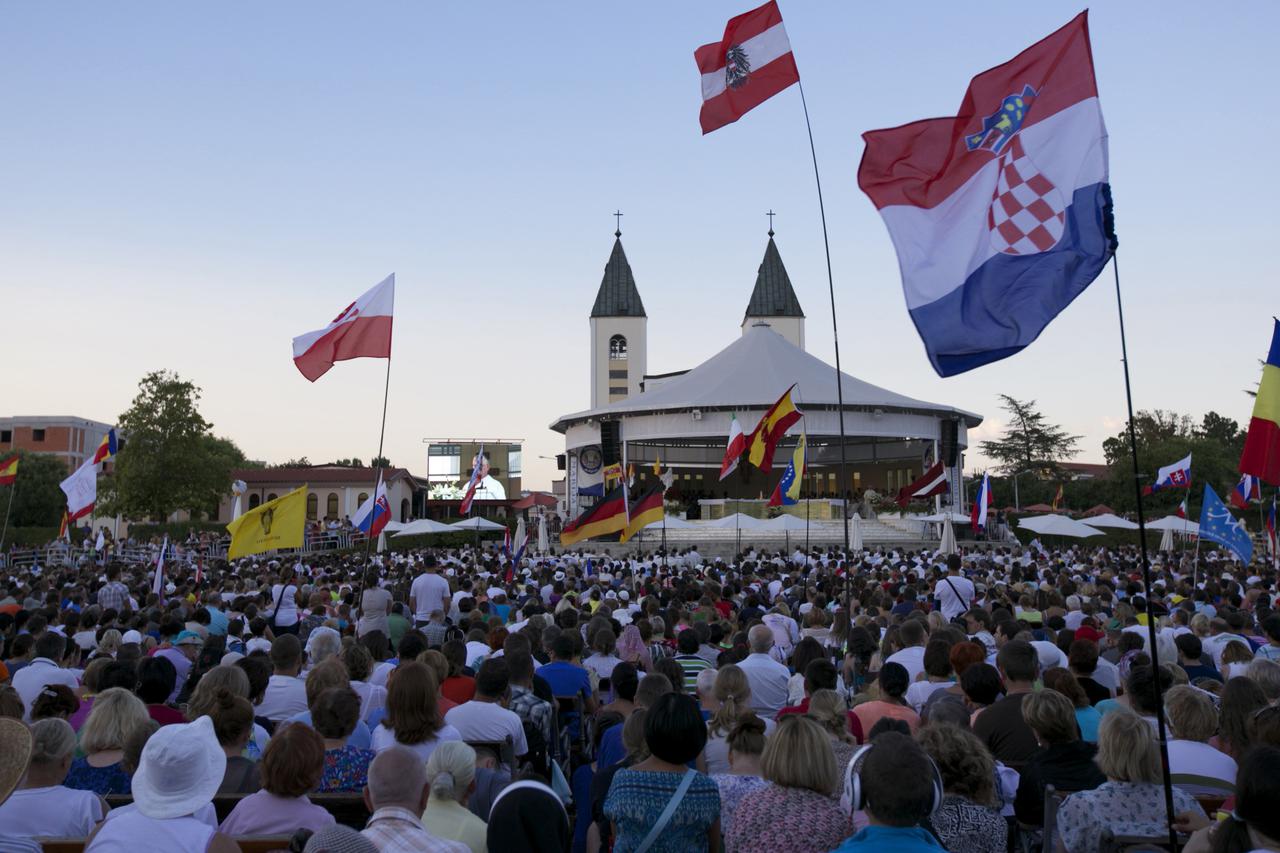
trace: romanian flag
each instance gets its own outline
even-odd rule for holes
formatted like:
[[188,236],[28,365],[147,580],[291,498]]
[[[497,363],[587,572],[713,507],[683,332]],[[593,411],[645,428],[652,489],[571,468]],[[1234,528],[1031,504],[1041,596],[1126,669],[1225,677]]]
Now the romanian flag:
[[626,542],[650,524],[662,521],[664,512],[663,497],[664,490],[661,484],[655,484],[641,496],[631,502],[629,521],[620,538],[621,542]]
[[1280,320],[1276,320],[1273,336],[1256,399],[1238,470],[1243,474],[1251,474],[1272,485],[1280,485]]
[[795,505],[799,500],[805,471],[806,449],[806,436],[802,432],[792,458],[770,498],[768,505],[772,506]]
[[302,548],[304,541],[304,533],[308,487],[305,485],[285,495],[246,512],[227,525],[232,538],[228,551],[228,559],[283,548]]
[[1051,505],[1053,510],[1058,510],[1061,506],[1063,501],[1064,493],[1063,485],[1059,484]]
[[782,396],[763,416],[747,440],[748,461],[764,472],[771,471],[774,451],[778,442],[791,426],[799,420],[803,414],[794,404],[791,398],[793,384]]
[[118,444],[115,430],[112,428],[102,440],[95,453],[93,459],[93,464],[97,464],[115,456],[118,450]]
[[0,485],[13,485],[16,479],[20,457],[16,453],[0,459]]
[[611,491],[600,501],[564,527],[560,535],[561,545],[567,547],[585,539],[619,533],[626,529],[628,521],[624,488],[620,486]]

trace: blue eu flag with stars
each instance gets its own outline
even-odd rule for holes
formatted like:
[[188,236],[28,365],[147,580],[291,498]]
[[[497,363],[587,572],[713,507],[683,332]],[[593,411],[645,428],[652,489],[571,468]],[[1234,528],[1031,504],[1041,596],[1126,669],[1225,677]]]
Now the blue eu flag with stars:
[[1243,521],[1235,518],[1210,485],[1206,483],[1199,526],[1199,534],[1202,539],[1218,543],[1229,550],[1246,565],[1251,561],[1253,544]]

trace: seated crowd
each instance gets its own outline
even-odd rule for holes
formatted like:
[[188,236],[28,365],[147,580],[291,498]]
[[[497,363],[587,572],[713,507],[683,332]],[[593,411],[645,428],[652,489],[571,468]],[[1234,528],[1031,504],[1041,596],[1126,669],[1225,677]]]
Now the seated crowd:
[[77,838],[88,851],[231,851],[245,848],[344,851],[725,851],[774,853],[911,851],[1093,853],[1132,836],[1167,844],[1165,770],[1158,730],[1164,724],[1175,823],[1187,851],[1280,850],[1280,614],[1271,610],[1277,575],[1262,564],[1243,570],[1210,551],[1197,569],[1170,557],[1153,567],[1152,623],[1130,549],[985,549],[964,556],[872,550],[845,564],[834,553],[742,554],[731,563],[684,554],[621,560],[575,552],[507,567],[493,551],[419,550],[366,565],[360,555],[327,554],[308,565],[246,560],[206,568],[201,582],[179,565],[156,595],[149,568],[112,564],[24,570],[0,588],[0,851],[39,851],[44,840]]

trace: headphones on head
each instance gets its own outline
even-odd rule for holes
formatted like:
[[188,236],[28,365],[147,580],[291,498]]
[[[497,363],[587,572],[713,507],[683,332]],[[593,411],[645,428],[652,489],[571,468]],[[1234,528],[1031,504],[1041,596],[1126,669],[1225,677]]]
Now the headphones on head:
[[[859,748],[849,761],[844,777],[840,804],[844,813],[851,816],[858,811],[865,810],[868,805],[860,776],[862,765],[874,744],[868,744]],[[931,773],[931,783],[932,797],[927,817],[932,817],[941,807],[944,794],[942,777],[936,763],[926,754]]]

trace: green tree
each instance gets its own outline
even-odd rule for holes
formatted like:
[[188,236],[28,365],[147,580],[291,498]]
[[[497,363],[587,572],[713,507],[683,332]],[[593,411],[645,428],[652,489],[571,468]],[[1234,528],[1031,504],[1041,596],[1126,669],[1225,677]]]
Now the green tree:
[[232,468],[245,466],[246,457],[232,441],[212,435],[210,423],[199,413],[200,388],[169,371],[156,371],[143,377],[131,406],[117,419],[124,441],[116,458],[114,472],[105,485],[107,511],[132,517],[163,520],[174,511],[183,510],[196,514],[210,512],[229,490]]
[[280,463],[266,466],[270,468],[287,468],[300,467],[305,468],[313,466],[308,457],[304,456],[296,459],[290,459]]
[[1056,424],[1048,423],[1045,417],[1036,407],[1036,401],[1021,401],[1006,395],[1000,395],[1001,406],[1009,415],[1009,425],[1000,438],[981,442],[980,449],[985,455],[997,462],[997,469],[1001,474],[1012,475],[1031,472],[1047,477],[1059,475],[1061,471],[1060,461],[1077,456],[1079,436],[1070,434]]
[[[50,454],[34,453],[18,450],[20,459],[16,484],[0,488],[0,512],[10,512],[9,523],[11,527],[47,527],[59,525],[66,502],[66,498],[59,485],[68,473],[65,463],[58,457]],[[7,509],[12,499],[12,510]]]
[[339,466],[358,468],[363,468],[364,466],[362,460],[358,458],[343,458],[335,461],[333,464]]
[[370,467],[377,468],[377,467],[386,468],[392,467],[390,461],[384,456],[376,456],[371,460]]

